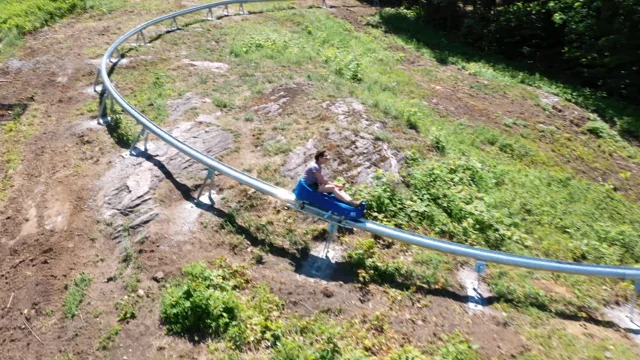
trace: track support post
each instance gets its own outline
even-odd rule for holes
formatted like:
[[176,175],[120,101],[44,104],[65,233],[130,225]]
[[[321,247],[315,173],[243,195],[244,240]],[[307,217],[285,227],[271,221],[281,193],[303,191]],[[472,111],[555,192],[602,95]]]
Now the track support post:
[[147,129],[143,127],[141,131],[137,134],[133,141],[128,153],[128,154],[132,156],[135,155],[134,150],[137,144],[142,137],[144,137],[145,141],[144,142],[144,149],[145,153],[148,149],[147,150],[148,140],[148,134]]
[[240,3],[238,9],[238,15],[244,15],[242,16],[248,15],[248,13],[244,8],[244,4],[242,3]]
[[147,45],[146,37],[145,36],[142,30],[140,30],[137,34],[136,36],[135,43],[136,46],[140,46],[140,40],[142,40],[142,45]]
[[322,0],[322,2],[321,7],[327,9],[329,8],[328,4],[327,4],[326,0]]
[[381,8],[379,0],[374,0],[373,3],[374,7],[378,8],[379,10],[380,6]]
[[109,111],[113,111],[114,107],[112,98],[110,93],[106,92],[102,98],[99,109],[97,121],[98,125],[108,125],[111,121],[107,109],[107,102],[111,100],[111,105]]
[[169,32],[176,31],[180,29],[179,25],[178,25],[176,17],[173,17],[170,25],[168,30]]
[[213,12],[213,8],[209,8],[207,11],[206,18],[206,20],[210,21],[214,21],[216,20],[214,15]]
[[116,48],[114,52],[114,53],[118,54],[117,55],[114,60],[114,58],[110,58],[109,61],[109,62],[113,64],[114,63],[118,61],[119,61],[122,56],[121,52],[120,52],[119,48]]
[[635,313],[638,294],[640,293],[640,279],[636,279],[635,282],[635,289],[630,306],[630,310],[629,319],[632,323],[637,324],[635,320]]
[[98,69],[96,75],[93,85],[93,90],[96,94],[100,94],[102,90],[102,87],[99,92],[98,90],[98,85],[102,83],[101,81],[100,74],[101,74],[100,69]]
[[206,186],[208,181],[209,183],[209,198],[213,206],[213,199],[212,194],[216,193],[215,192],[215,187],[214,189],[215,183],[214,184],[215,175],[216,171],[212,169],[208,169],[207,175],[201,187],[200,188],[197,198],[198,200],[202,196],[203,190]]
[[230,16],[230,12],[228,6],[229,5],[225,5],[222,11],[222,15],[225,16]]

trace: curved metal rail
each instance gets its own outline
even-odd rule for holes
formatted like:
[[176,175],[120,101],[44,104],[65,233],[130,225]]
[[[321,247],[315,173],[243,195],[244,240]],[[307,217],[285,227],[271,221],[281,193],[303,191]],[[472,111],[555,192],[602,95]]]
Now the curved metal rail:
[[173,30],[178,28],[177,17],[201,11],[207,11],[207,20],[214,20],[212,9],[224,6],[223,15],[229,15],[228,5],[238,4],[244,14],[243,4],[250,3],[284,1],[282,0],[229,0],[194,7],[169,14],[149,21],[128,32],[110,46],[103,58],[96,79],[96,84],[101,77],[103,86],[102,91],[101,116],[107,107],[107,102],[111,99],[111,108],[114,101],[140,124],[143,128],[139,136],[150,132],[179,151],[206,166],[210,170],[205,181],[210,180],[216,171],[265,194],[285,202],[298,211],[328,221],[331,232],[337,229],[336,225],[359,229],[370,233],[445,253],[472,258],[477,261],[476,269],[480,272],[484,271],[484,261],[519,267],[547,271],[608,278],[631,279],[636,281],[636,291],[640,291],[640,268],[585,264],[523,256],[469,246],[413,233],[366,220],[358,221],[346,221],[311,205],[298,203],[293,193],[249,175],[203,153],[174,137],[137,110],[124,99],[110,81],[108,67],[114,53],[121,58],[118,48],[128,40],[136,35],[136,41],[141,39],[146,43],[143,31],[151,26],[169,20]]

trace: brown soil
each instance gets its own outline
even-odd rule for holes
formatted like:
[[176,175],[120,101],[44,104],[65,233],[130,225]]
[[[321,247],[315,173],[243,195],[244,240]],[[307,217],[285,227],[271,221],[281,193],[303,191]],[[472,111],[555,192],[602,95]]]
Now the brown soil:
[[[234,263],[249,263],[256,248],[247,245],[242,252],[236,252],[228,245],[234,235],[220,230],[220,221],[229,205],[221,200],[217,210],[202,211],[198,218],[199,227],[173,229],[166,222],[134,247],[142,278],[139,286],[144,292],[136,319],[122,325],[123,330],[110,351],[96,351],[98,339],[116,323],[115,302],[127,294],[122,281],[133,273],[131,267],[116,281],[108,281],[121,265],[117,244],[109,237],[110,225],[102,221],[97,204],[97,182],[115,165],[124,149],[115,146],[103,128],[94,126],[93,116],[79,115],[79,108],[98,99],[86,91],[93,81],[96,71],[84,49],[105,47],[124,32],[146,19],[168,11],[146,12],[123,10],[107,15],[87,15],[76,17],[28,36],[17,63],[0,65],[0,79],[11,79],[10,86],[0,82],[0,104],[28,104],[26,115],[33,115],[40,130],[23,144],[22,166],[11,176],[13,187],[0,209],[0,345],[3,359],[48,359],[69,352],[79,359],[98,358],[207,358],[206,344],[194,344],[182,338],[166,336],[160,324],[157,303],[163,285],[151,280],[155,273],[163,272],[165,279],[178,275],[181,267],[190,262],[224,257]],[[357,285],[346,281],[326,282],[299,276],[288,255],[271,254],[264,265],[251,268],[253,280],[266,282],[286,303],[287,311],[304,314],[341,307],[341,317],[370,316],[376,311],[389,312],[393,326],[410,342],[427,343],[435,341],[440,334],[458,329],[469,335],[473,342],[481,345],[481,353],[493,357],[515,357],[527,350],[527,343],[497,315],[488,314],[468,316],[458,294],[445,296],[425,295],[422,308],[407,302],[396,302],[382,289],[373,286],[365,295]],[[63,314],[62,302],[66,285],[82,271],[89,273],[94,280],[76,318],[66,319]],[[251,127],[238,128],[240,150],[225,157],[235,165],[258,165],[265,158],[254,145]],[[183,213],[185,188],[164,180],[156,190],[155,199],[169,215]],[[223,178],[216,184],[220,195],[232,198],[246,195],[247,189]],[[272,200],[264,205],[264,212],[283,212],[283,205]],[[202,179],[193,178],[184,184],[193,197]],[[304,92],[286,93],[298,103],[303,102]],[[0,106],[0,123],[10,114],[7,105]],[[346,12],[372,13],[371,7],[345,9]],[[292,214],[302,224],[311,225],[315,222]],[[176,9],[182,5],[180,1],[169,1],[167,6]],[[180,231],[186,234],[178,239],[166,234]],[[44,344],[40,343],[25,325],[25,320]],[[263,98],[252,105],[265,104]]]

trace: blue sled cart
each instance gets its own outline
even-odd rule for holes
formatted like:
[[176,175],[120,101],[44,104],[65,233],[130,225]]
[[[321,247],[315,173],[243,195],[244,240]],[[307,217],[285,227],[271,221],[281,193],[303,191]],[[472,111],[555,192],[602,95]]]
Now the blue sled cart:
[[295,195],[297,200],[319,208],[340,217],[343,217],[350,220],[357,220],[363,217],[365,212],[365,205],[364,201],[359,207],[354,207],[346,204],[340,201],[332,194],[327,194],[316,191],[308,187],[306,183],[301,179],[294,190]]

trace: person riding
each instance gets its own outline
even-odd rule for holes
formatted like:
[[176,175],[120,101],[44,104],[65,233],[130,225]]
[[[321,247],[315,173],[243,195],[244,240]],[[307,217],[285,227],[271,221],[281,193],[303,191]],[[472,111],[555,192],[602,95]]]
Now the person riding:
[[311,162],[306,168],[302,179],[310,189],[323,193],[332,193],[339,200],[354,207],[359,207],[362,203],[362,201],[353,200],[350,196],[343,191],[344,187],[343,185],[328,182],[322,174],[322,165],[326,164],[330,159],[326,150],[321,150],[314,155],[315,161]]

